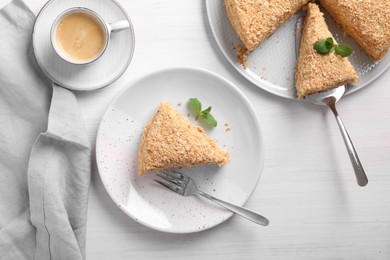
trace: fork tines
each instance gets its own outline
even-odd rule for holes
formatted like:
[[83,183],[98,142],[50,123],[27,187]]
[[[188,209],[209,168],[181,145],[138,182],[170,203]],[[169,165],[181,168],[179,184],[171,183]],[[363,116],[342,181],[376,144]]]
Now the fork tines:
[[163,170],[159,173],[155,174],[163,180],[153,180],[160,184],[169,189],[182,195],[184,194],[184,190],[187,182],[188,181],[188,177],[177,172]]
[[189,178],[183,174],[176,171],[161,170],[160,173],[162,173],[167,176],[177,179],[181,180],[184,179]]

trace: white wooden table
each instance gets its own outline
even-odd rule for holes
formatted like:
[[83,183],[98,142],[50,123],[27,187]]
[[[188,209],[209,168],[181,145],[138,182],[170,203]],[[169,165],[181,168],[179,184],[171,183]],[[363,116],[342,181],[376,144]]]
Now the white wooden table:
[[[97,91],[77,94],[91,143],[95,143],[97,128],[105,109],[114,96],[132,80],[153,70],[175,66],[197,66],[216,72],[236,84],[248,97],[254,106],[262,128],[266,153],[265,164],[259,184],[246,206],[261,213],[269,218],[272,223],[267,227],[258,226],[237,216],[214,228],[199,233],[178,235],[158,232],[143,226],[131,219],[115,206],[104,189],[94,162],[89,204],[87,232],[87,259],[295,259],[390,259],[390,71],[386,72],[369,86],[344,98],[337,106],[353,140],[369,179],[369,185],[363,188],[358,186],[341,136],[335,120],[327,108],[284,99],[270,94],[253,85],[239,75],[226,60],[218,48],[211,32],[206,15],[205,4],[203,0],[146,0],[120,0],[134,23],[136,38],[135,54],[129,68],[121,78],[109,87]],[[45,0],[25,0],[35,14],[44,4]],[[9,1],[0,0],[1,7]]]

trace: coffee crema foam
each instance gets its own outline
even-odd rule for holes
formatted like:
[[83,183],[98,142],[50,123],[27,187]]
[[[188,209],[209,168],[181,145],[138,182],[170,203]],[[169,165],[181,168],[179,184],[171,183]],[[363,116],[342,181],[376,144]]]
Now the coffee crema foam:
[[106,35],[103,26],[95,17],[83,12],[74,12],[64,17],[57,26],[56,33],[56,42],[62,52],[71,60],[77,61],[81,62],[91,60],[100,55],[106,43]]

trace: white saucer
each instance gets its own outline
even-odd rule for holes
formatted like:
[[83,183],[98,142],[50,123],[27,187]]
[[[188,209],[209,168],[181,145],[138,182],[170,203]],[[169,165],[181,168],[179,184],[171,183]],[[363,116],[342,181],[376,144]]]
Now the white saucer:
[[114,203],[133,219],[153,229],[174,233],[185,233],[196,232],[216,226],[232,216],[231,212],[198,197],[184,197],[173,192],[154,182],[155,175],[150,173],[138,177],[138,147],[143,128],[153,115],[162,100],[168,101],[194,124],[199,124],[190,113],[188,98],[197,97],[205,107],[212,106],[212,112],[219,124],[215,129],[205,128],[209,136],[230,152],[231,162],[221,167],[212,165],[180,170],[191,176],[202,190],[220,198],[242,206],[249,198],[256,186],[261,174],[264,158],[264,150],[259,123],[248,100],[237,87],[217,74],[202,69],[190,68],[174,68],[151,73],[131,83],[121,91],[108,107],[101,121],[96,142],[96,161],[103,184]]
[[[133,56],[135,40],[133,27],[130,19],[122,7],[114,0],[99,1],[93,0],[51,0],[41,10],[35,22],[33,33],[33,46],[35,55],[38,63],[47,76],[54,82],[69,89],[76,90],[94,90],[108,85],[120,77],[128,67]],[[113,22],[126,19],[130,22],[130,28],[113,34],[110,43],[105,52],[97,61],[89,65],[76,65],[68,63],[59,57],[55,52],[50,41],[50,33],[51,27],[56,17],[65,10],[72,7],[86,7],[100,14],[102,18],[108,22]]]

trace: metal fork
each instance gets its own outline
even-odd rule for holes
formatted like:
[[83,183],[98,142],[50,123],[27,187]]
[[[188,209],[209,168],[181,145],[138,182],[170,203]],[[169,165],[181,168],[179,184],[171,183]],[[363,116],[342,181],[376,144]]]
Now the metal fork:
[[159,172],[161,174],[155,174],[159,177],[164,180],[154,180],[158,183],[175,192],[184,196],[199,195],[225,208],[230,210],[235,213],[249,220],[261,225],[266,226],[269,224],[269,220],[266,218],[252,211],[236,205],[227,202],[214,197],[200,190],[192,179],[186,175],[178,172],[172,171],[168,171],[164,170]]

